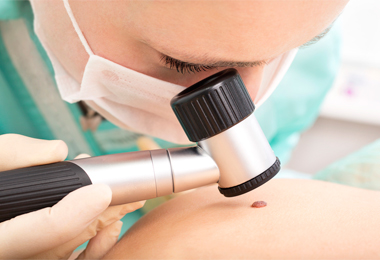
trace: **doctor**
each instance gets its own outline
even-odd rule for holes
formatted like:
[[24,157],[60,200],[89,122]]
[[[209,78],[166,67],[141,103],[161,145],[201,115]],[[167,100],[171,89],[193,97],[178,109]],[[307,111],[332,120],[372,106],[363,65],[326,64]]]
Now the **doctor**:
[[[54,68],[57,84],[62,98],[69,102],[85,101],[88,105],[117,126],[177,143],[188,143],[187,139],[169,106],[169,99],[184,88],[224,68],[237,67],[256,105],[261,105],[278,84],[294,57],[297,48],[321,37],[343,9],[348,0],[321,1],[317,0],[293,1],[111,1],[76,1],[60,0],[44,1],[34,0],[32,4],[35,17],[35,30],[50,58]],[[109,187],[92,185],[73,192],[52,208],[24,215],[0,224],[0,258],[67,258],[76,247],[88,239],[93,237],[82,258],[98,258],[104,255],[115,242],[120,226],[118,220],[125,214],[141,206],[139,203],[108,208],[111,195]],[[0,139],[0,170],[4,170],[65,160],[68,148],[62,141],[42,141],[16,135],[2,135]]]

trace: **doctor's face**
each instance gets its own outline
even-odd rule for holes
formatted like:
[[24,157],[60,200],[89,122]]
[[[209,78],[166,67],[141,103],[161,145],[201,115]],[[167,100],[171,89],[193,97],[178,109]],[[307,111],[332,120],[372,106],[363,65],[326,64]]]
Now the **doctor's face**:
[[[88,1],[70,0],[71,7],[81,29],[94,53],[119,64],[134,70],[163,80],[181,85],[188,86],[220,70],[230,67],[238,69],[250,93],[254,97],[260,85],[263,69],[270,60],[290,50],[306,43],[325,31],[341,12],[348,0],[275,0],[271,1],[259,0],[244,1],[234,0],[203,0],[159,1],[137,0],[133,1],[121,0],[106,1],[102,0]],[[34,10],[40,21],[50,47],[64,67],[80,83],[88,57],[74,30],[61,0],[34,0]]]

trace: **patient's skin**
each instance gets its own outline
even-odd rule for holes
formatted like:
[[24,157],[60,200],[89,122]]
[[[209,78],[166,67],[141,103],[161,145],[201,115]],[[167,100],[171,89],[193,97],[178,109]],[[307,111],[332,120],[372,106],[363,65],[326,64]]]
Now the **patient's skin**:
[[[380,258],[380,192],[359,189],[325,182],[310,180],[274,180],[247,194],[233,198],[226,198],[219,194],[216,186],[207,187],[179,197],[166,203],[149,213],[136,223],[106,257],[112,259],[118,258],[141,259],[242,259],[286,259],[346,259],[353,258],[371,259]],[[264,199],[271,206],[258,210],[253,210],[249,205],[257,199]]]

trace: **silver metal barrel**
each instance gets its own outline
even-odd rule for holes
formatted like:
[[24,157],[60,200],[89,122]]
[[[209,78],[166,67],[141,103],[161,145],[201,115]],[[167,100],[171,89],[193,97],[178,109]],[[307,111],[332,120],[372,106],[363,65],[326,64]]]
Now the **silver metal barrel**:
[[226,188],[239,185],[261,174],[275,163],[276,157],[253,113],[250,116],[238,124],[235,125],[226,131],[198,143],[215,161],[219,168],[220,172],[219,187]]
[[217,182],[219,178],[219,170],[213,159],[204,151],[200,147],[194,146],[195,147],[164,149],[116,154],[70,161],[83,169],[87,174],[93,184],[100,183],[106,184],[111,187],[113,194],[111,205],[116,205],[149,199],[199,187]]

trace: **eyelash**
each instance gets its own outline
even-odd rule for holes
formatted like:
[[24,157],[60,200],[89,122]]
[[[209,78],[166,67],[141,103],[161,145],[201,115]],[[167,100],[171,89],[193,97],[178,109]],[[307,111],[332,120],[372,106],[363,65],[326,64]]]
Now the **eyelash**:
[[212,66],[206,66],[198,65],[180,61],[177,60],[165,55],[162,55],[161,60],[165,65],[169,66],[170,69],[174,69],[178,72],[183,73],[181,74],[188,73],[193,73],[210,70],[216,68]]
[[332,26],[332,24],[327,28],[322,32],[322,33],[318,35],[308,42],[304,44],[299,47],[301,50],[301,48],[303,49],[308,47],[318,42],[331,30]]

